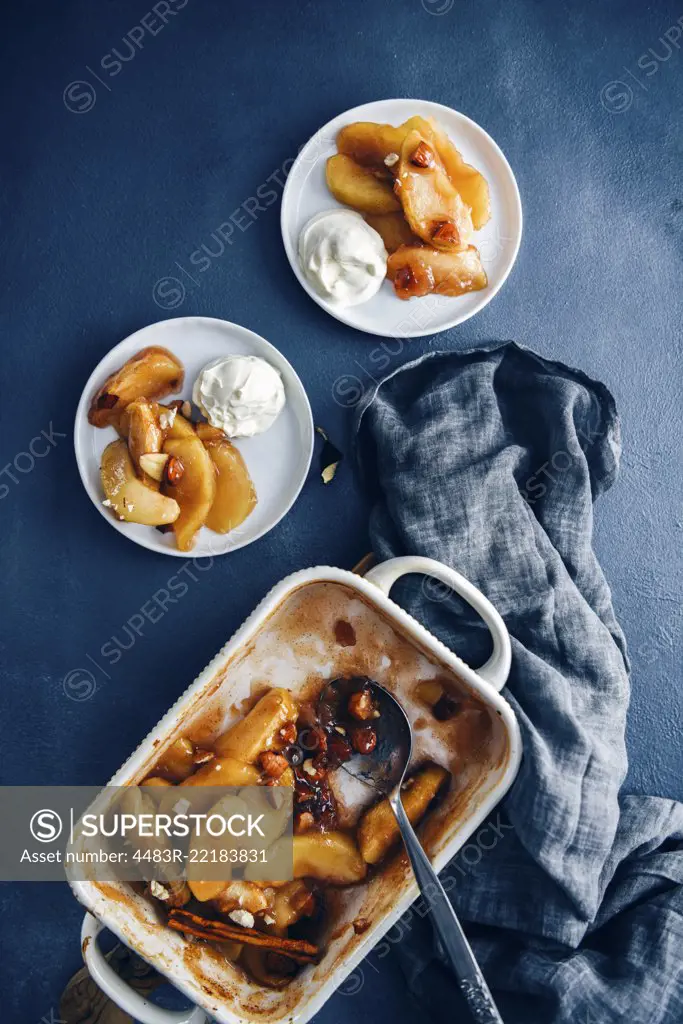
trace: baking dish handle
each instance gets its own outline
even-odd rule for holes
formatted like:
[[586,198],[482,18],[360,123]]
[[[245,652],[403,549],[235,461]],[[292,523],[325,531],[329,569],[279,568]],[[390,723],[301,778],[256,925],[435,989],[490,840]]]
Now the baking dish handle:
[[141,1024],[205,1024],[210,1020],[203,1010],[196,1006],[183,1011],[172,1011],[164,1009],[150,1002],[137,992],[118,976],[104,956],[98,946],[98,937],[104,926],[90,913],[85,914],[81,934],[81,945],[84,961],[94,982],[120,1009],[129,1014]]
[[498,691],[502,689],[508,678],[511,661],[511,649],[509,633],[501,617],[489,600],[472,584],[455,570],[437,560],[420,556],[403,556],[384,561],[367,572],[364,578],[377,586],[388,596],[392,585],[402,576],[408,574],[421,574],[433,577],[445,584],[463,598],[481,617],[488,627],[493,639],[493,652],[486,663],[474,671]]

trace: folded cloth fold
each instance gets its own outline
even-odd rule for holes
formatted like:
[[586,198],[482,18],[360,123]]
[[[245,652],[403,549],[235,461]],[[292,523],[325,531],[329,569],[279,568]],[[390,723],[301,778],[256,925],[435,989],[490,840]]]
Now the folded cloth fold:
[[[490,598],[505,620],[512,639],[513,660],[506,696],[518,716],[525,746],[522,768],[502,807],[513,829],[460,875],[450,895],[468,930],[490,985],[507,1013],[506,1024],[607,1022],[628,1017],[630,1023],[683,1022],[683,807],[669,800],[619,795],[626,771],[625,722],[629,693],[627,647],[612,606],[610,591],[592,549],[593,502],[617,477],[621,435],[614,400],[606,387],[577,370],[544,359],[512,342],[489,350],[429,354],[383,379],[357,408],[355,446],[360,472],[372,496],[371,539],[378,558],[415,553],[436,558],[461,572]],[[487,633],[474,613],[443,588],[413,581],[403,585],[398,601],[473,666],[486,659]],[[420,923],[398,947],[423,1011],[454,1020],[453,981],[434,959]]]

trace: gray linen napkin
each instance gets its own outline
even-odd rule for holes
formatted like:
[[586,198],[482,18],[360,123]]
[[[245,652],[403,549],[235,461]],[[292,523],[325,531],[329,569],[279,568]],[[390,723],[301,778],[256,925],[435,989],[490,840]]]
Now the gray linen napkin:
[[[458,865],[451,894],[508,1024],[539,1022],[595,1024],[628,1018],[631,1023],[683,1022],[683,808],[672,801],[619,794],[627,767],[624,737],[629,688],[625,641],[613,611],[609,589],[591,547],[593,502],[616,479],[620,450],[619,426],[613,398],[605,387],[581,373],[510,343],[493,349],[428,355],[387,376],[357,410],[355,445],[361,473],[375,500],[370,522],[373,547],[380,559],[410,553],[438,558],[466,576],[490,598],[503,616],[512,637],[513,661],[506,695],[521,722],[525,754],[519,776],[502,806],[510,825],[493,848]],[[419,581],[405,585],[397,600],[473,666],[486,659],[486,633],[474,614],[445,590]],[[424,922],[414,919],[397,949],[424,1016],[465,1021],[452,978],[435,959]]]

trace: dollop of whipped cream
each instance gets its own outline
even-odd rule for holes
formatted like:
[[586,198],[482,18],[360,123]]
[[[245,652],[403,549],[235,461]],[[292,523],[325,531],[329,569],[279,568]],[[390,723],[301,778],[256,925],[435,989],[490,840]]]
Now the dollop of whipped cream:
[[330,302],[340,306],[352,306],[367,301],[379,291],[386,275],[388,257],[380,234],[369,226],[360,214],[349,210],[334,209],[317,214],[302,229],[299,239],[299,257],[304,274],[319,294]]
[[215,360],[203,368],[194,383],[192,398],[212,426],[219,428],[232,438],[253,436],[264,432],[273,424],[285,405],[285,391],[280,373],[264,359],[253,356],[236,355]]

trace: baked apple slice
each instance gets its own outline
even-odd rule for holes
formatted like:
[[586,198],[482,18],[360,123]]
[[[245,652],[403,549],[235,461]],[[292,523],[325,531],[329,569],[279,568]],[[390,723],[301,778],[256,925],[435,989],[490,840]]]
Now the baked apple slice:
[[184,373],[183,365],[167,349],[156,346],[144,348],[130,359],[117,371],[108,378],[92,400],[88,416],[90,424],[97,427],[115,426],[122,411],[133,401],[139,398],[145,398],[151,401],[179,391],[183,387]]
[[417,236],[435,248],[449,252],[465,249],[473,236],[473,227],[470,210],[450,181],[431,138],[416,130],[407,133],[402,148],[394,188],[400,200],[409,226]]
[[137,475],[126,442],[120,439],[110,443],[103,452],[101,466],[101,479],[106,498],[105,504],[112,509],[119,519],[129,522],[152,526],[159,526],[173,523],[178,519],[180,512],[179,504],[171,497],[163,495],[145,484]]
[[482,265],[478,250],[473,245],[462,251],[449,253],[439,251],[423,245],[415,246],[403,246],[390,255],[387,266],[387,278],[393,282],[396,295],[403,300],[433,293],[446,296],[455,296],[485,288],[488,282],[486,273]]
[[163,441],[163,434],[160,424],[158,415],[153,404],[143,398],[134,400],[127,408],[125,418],[128,423],[128,444],[130,455],[138,475],[150,485],[155,484],[154,480],[147,477],[141,463],[141,458],[146,454],[160,454]]
[[465,162],[457,148],[437,121],[430,119],[428,125],[436,149],[451,182],[471,211],[472,224],[475,230],[481,229],[489,220],[491,216],[490,194],[488,183],[484,176],[473,167]]
[[175,499],[180,507],[180,513],[173,523],[178,549],[188,552],[193,546],[197,532],[205,523],[216,495],[216,476],[213,463],[206,449],[197,435],[180,438],[169,438],[164,442],[163,451],[170,457],[165,470],[165,481],[162,487],[163,493]]
[[400,204],[393,192],[390,180],[378,178],[371,170],[357,163],[347,155],[337,154],[328,159],[326,166],[326,178],[328,187],[337,200],[362,213],[371,213],[380,214],[400,210]]
[[406,127],[370,122],[355,122],[341,129],[337,137],[337,148],[339,153],[350,157],[361,166],[379,169],[386,166],[385,160],[391,153],[399,154],[406,134]]
[[[478,230],[487,223],[491,215],[489,189],[487,181],[481,173],[464,161],[460,153],[445,131],[436,120],[415,116],[397,127],[391,125],[359,122],[346,126],[338,135],[337,144],[339,152],[347,155],[362,165],[376,170],[395,165],[394,155],[400,154],[406,135],[412,130],[417,130],[427,139],[431,138],[452,184],[460,194],[465,204],[470,207],[474,229]],[[391,163],[386,163],[388,157]]]
[[395,212],[383,214],[366,214],[364,218],[369,225],[380,234],[386,250],[390,254],[394,252],[402,245],[413,245],[420,244],[420,240],[411,230],[402,212]]
[[327,833],[313,832],[297,835],[287,841],[293,845],[293,879],[304,877],[318,879],[331,885],[340,885],[353,884],[363,880],[367,871],[365,863],[353,838],[345,833],[332,831]]
[[227,533],[241,524],[253,510],[257,503],[257,496],[253,483],[241,454],[222,431],[207,424],[197,424],[197,433],[207,450],[216,470],[216,495],[206,520],[206,527],[218,533]]

